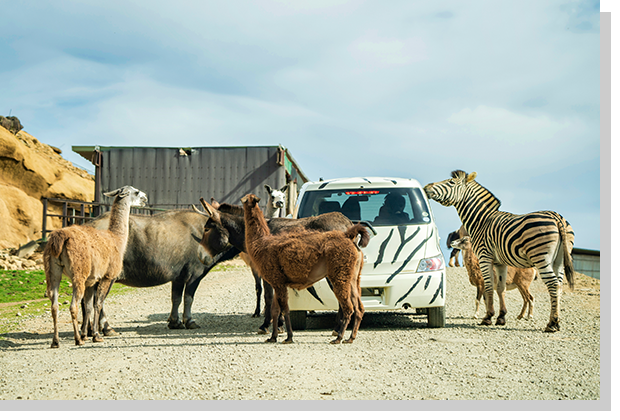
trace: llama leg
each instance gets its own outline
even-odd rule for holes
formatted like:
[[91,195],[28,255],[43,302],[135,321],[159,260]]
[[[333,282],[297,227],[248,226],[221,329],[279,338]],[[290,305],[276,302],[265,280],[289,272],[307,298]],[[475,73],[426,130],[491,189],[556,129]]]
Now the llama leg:
[[274,297],[272,300],[271,310],[272,326],[272,334],[270,338],[265,341],[267,342],[277,342],[278,330],[278,319],[282,310],[280,303],[282,300],[282,296],[286,291],[286,286],[279,286],[273,288],[274,293]]
[[103,307],[103,303],[113,283],[113,279],[105,277],[99,281],[97,297],[95,301],[94,310],[95,311],[93,325],[94,330],[93,333],[93,342],[101,342],[104,340],[100,335],[101,328],[100,321],[100,317],[101,311]]
[[480,306],[480,302],[484,295],[484,284],[480,284],[476,286],[477,294],[476,292],[475,307],[475,313],[473,318],[476,319],[478,318]]
[[500,306],[500,312],[498,317],[496,321],[496,325],[506,325],[506,319],[505,319],[507,312],[506,301],[505,303],[506,284],[507,268],[504,264],[504,266],[497,266],[497,277],[498,275],[497,284],[497,292],[499,300]]
[[70,312],[71,314],[74,332],[74,336],[76,345],[83,345],[84,341],[82,340],[78,325],[78,317],[79,307],[83,298],[85,290],[85,278],[80,278],[75,274],[72,279],[73,287],[73,293],[72,300],[70,306]]
[[95,288],[91,287],[90,288],[86,288],[84,296],[81,303],[82,311],[82,318],[81,337],[83,340],[87,337],[89,330],[89,326],[91,330],[91,335],[94,331],[94,328],[92,327],[93,317],[93,299],[95,295]]
[[342,317],[337,337],[330,344],[339,344],[342,340],[351,318],[354,311],[353,308],[351,292],[351,286],[347,287],[350,283],[335,278],[333,282],[333,291],[339,302],[340,307],[342,311]]
[[479,325],[492,325],[492,317],[494,316],[493,297],[494,292],[493,279],[493,270],[492,261],[484,261],[480,258],[480,266],[484,281],[484,294],[486,309],[486,314],[482,321]]
[[354,286],[352,289],[351,302],[353,305],[354,312],[353,313],[353,322],[352,331],[349,339],[345,340],[344,343],[352,343],[356,337],[365,311],[363,304],[361,300],[361,290]]
[[260,317],[261,309],[260,310],[261,304],[262,284],[262,280],[259,274],[253,269],[252,268],[252,273],[255,280],[256,302],[256,307],[254,313],[251,317]]
[[[283,343],[288,344],[293,343],[293,335],[292,324],[290,318],[290,313],[288,303],[288,290],[285,286],[282,294],[276,294],[280,308],[280,314],[284,313],[284,321],[286,328],[287,336]],[[275,319],[272,321],[276,322]],[[279,330],[277,329],[274,328],[274,330]]]
[[51,312],[53,320],[54,332],[51,348],[59,348],[59,342],[58,317],[59,306],[58,301],[59,287],[62,275],[62,268],[52,261],[49,268],[46,267],[47,289],[47,293],[51,303]]
[[524,317],[526,310],[529,306],[529,294],[524,288],[522,284],[518,284],[517,286],[523,300],[523,305],[520,313],[517,317],[518,321]]

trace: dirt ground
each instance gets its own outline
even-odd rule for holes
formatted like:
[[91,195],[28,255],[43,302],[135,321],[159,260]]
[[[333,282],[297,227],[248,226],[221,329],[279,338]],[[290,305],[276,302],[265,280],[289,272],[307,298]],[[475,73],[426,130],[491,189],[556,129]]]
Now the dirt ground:
[[509,314],[507,325],[483,327],[473,318],[475,289],[469,284],[465,268],[447,268],[446,328],[426,328],[426,316],[416,315],[415,311],[367,312],[356,341],[352,344],[329,345],[334,313],[320,312],[308,318],[308,329],[295,332],[293,345],[265,343],[266,336],[256,334],[261,320],[251,317],[255,303],[253,279],[248,268],[234,263],[227,271],[209,273],[198,288],[193,308],[194,316],[201,328],[194,330],[169,330],[166,321],[170,307],[170,285],[136,290],[105,301],[110,321],[119,334],[100,343],[89,341],[83,346],[74,345],[68,305],[61,308],[61,344],[59,349],[50,349],[53,323],[49,314],[23,319],[23,330],[0,335],[0,400],[174,400],[229,401],[294,400],[318,401],[379,400],[421,401],[425,400],[490,401],[580,401],[589,404],[600,402],[600,284],[598,280],[578,274],[576,288],[572,292],[566,287],[562,296],[560,333],[543,333],[549,314],[549,296],[539,279],[532,284],[531,291],[535,298],[534,320],[515,320],[523,302],[517,290],[507,292]]

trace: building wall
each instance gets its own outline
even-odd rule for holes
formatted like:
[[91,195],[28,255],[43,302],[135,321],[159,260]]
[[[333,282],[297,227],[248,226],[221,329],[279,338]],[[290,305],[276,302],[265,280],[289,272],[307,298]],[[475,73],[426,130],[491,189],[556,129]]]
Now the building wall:
[[281,188],[287,183],[285,167],[278,164],[278,146],[267,147],[232,147],[182,148],[150,148],[136,147],[103,149],[101,189],[103,193],[130,184],[148,194],[150,204],[172,204],[181,207],[194,203],[198,204],[201,197],[209,201],[212,197],[221,202],[240,204],[240,200],[246,193],[252,193],[262,198],[262,204],[266,203],[267,195],[263,185],[267,184],[274,188]]
[[574,271],[599,279],[600,279],[600,255],[584,254],[573,252],[573,263]]

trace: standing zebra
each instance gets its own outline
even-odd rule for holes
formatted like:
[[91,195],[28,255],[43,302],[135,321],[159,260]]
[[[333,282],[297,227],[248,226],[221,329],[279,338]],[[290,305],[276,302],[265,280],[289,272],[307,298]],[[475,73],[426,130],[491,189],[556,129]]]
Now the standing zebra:
[[490,325],[494,314],[493,301],[493,265],[498,273],[497,291],[500,303],[500,312],[495,325],[505,325],[505,316],[507,312],[505,302],[505,290],[507,265],[519,268],[536,267],[549,292],[551,300],[551,316],[545,332],[555,332],[559,330],[559,310],[562,280],[565,272],[570,289],[574,288],[571,252],[574,242],[574,232],[568,222],[559,214],[551,211],[542,211],[519,215],[499,211],[500,201],[488,190],[474,181],[477,173],[468,174],[460,170],[452,171],[450,179],[426,185],[424,190],[428,197],[447,207],[454,206],[463,224],[471,237],[474,250],[479,259],[485,285],[485,299],[487,314],[480,325]]

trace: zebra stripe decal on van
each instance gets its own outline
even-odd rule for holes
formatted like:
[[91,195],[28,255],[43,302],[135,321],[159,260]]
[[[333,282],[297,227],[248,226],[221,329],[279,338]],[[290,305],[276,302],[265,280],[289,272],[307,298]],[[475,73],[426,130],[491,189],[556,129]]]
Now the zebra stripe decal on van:
[[386,284],[390,283],[394,278],[397,275],[406,267],[413,258],[418,251],[424,246],[429,239],[433,236],[434,230],[431,230],[431,234],[420,243],[414,250],[405,260],[401,266],[386,280]]

